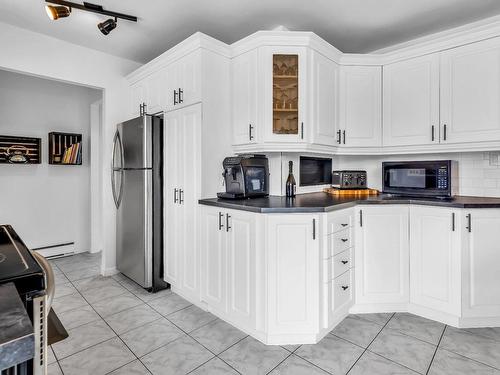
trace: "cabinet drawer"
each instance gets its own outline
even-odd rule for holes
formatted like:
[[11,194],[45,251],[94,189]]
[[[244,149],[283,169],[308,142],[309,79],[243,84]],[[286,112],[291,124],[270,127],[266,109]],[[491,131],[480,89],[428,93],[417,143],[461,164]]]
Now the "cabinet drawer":
[[333,307],[335,311],[339,308],[352,301],[352,295],[353,291],[352,284],[352,269],[339,276],[332,281],[332,287]]
[[327,219],[327,234],[331,234],[348,228],[352,227],[354,219],[353,210],[348,210],[347,212],[341,211],[333,213],[328,214]]
[[351,268],[353,267],[353,253],[352,248],[338,254],[331,258],[333,263],[332,265],[333,273],[332,278],[339,277],[337,276],[341,275]]
[[352,246],[352,234],[351,229],[345,229],[345,230],[329,235],[329,254],[328,252],[329,257],[333,256],[342,252],[346,250]]

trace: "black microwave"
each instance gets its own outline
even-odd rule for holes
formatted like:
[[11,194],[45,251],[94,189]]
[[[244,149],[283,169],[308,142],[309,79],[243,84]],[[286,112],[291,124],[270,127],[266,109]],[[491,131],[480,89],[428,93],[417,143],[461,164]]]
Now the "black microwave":
[[457,194],[458,176],[458,169],[457,162],[449,160],[441,160],[437,161],[414,161],[392,162],[383,162],[382,167],[383,193],[409,196],[422,197],[450,198]]

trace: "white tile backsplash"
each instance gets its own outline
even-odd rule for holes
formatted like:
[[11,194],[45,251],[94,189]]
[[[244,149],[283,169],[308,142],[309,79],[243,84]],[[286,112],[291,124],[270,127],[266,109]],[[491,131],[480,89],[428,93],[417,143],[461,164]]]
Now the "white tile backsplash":
[[335,156],[333,159],[333,169],[357,169],[366,170],[368,175],[368,185],[373,188],[382,189],[381,165],[382,161],[415,160],[445,160],[449,159],[458,161],[459,169],[459,195],[476,196],[500,197],[500,173],[499,152],[475,152],[473,153],[434,154],[424,155],[402,155],[380,156]]

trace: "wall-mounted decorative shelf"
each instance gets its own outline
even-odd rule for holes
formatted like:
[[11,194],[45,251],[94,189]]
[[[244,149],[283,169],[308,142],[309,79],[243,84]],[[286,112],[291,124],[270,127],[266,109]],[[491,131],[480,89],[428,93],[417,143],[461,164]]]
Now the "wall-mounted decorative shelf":
[[0,164],[41,164],[41,139],[39,138],[8,136],[0,136]]
[[52,132],[48,134],[49,142],[49,164],[56,165],[82,165],[82,134],[57,132]]

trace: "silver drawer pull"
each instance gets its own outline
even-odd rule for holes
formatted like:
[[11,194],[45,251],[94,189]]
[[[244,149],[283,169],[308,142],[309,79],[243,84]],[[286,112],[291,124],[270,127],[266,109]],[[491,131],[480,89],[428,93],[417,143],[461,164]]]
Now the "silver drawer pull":
[[343,223],[339,224],[343,227],[349,226],[348,225],[348,224]]
[[341,286],[341,287],[344,291],[348,289],[350,287],[348,286]]
[[341,263],[345,265],[346,264],[349,262],[346,260],[342,260]]
[[349,240],[346,238],[341,238],[342,243],[343,242],[347,242]]

